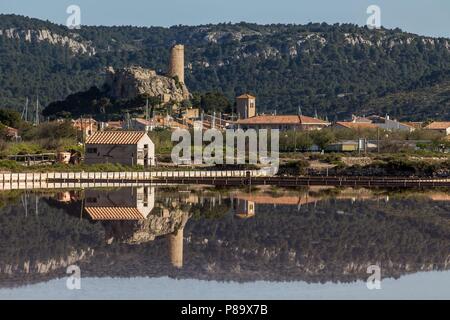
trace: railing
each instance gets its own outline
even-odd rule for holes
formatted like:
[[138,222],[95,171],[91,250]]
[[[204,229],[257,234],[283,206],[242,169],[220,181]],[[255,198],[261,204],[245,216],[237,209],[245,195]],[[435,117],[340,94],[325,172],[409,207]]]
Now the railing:
[[270,176],[271,174],[270,170],[250,170],[218,171],[168,171],[134,172],[61,172],[39,173],[0,173],[0,183],[19,183],[36,182],[52,180],[93,180],[149,180],[153,178],[166,178],[179,177],[192,178],[215,177],[219,178],[230,177],[246,177],[249,175],[252,177],[257,177]]

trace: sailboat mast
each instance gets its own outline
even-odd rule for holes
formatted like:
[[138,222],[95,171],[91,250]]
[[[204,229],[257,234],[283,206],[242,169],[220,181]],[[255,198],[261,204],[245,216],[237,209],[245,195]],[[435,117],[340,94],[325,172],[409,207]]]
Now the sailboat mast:
[[29,101],[27,96],[26,98],[26,102],[23,110],[21,115],[21,119],[25,121],[28,121],[28,105]]
[[35,125],[39,125],[39,98],[37,94],[36,104],[35,115]]

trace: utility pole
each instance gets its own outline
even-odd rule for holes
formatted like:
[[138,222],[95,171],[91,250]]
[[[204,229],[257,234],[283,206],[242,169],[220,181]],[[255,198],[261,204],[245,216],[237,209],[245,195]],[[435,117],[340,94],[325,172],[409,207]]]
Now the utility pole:
[[129,130],[131,125],[130,116],[129,111],[127,111],[126,116],[127,130]]

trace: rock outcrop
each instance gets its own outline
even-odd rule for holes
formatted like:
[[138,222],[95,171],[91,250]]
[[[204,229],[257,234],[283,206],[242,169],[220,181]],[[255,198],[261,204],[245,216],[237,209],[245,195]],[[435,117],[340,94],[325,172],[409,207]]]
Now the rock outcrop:
[[135,66],[116,70],[110,67],[106,70],[107,74],[106,83],[110,89],[108,94],[112,97],[118,99],[132,99],[140,95],[147,94],[153,97],[160,97],[163,102],[170,102],[168,101],[180,102],[190,98],[190,94],[184,83],[178,82],[174,79],[166,76],[159,75],[153,70]]
[[65,257],[53,258],[46,260],[39,260],[33,261],[29,259],[22,262],[23,263],[7,264],[0,264],[0,275],[3,274],[13,275],[14,274],[28,274],[32,273],[45,274],[53,272],[53,271],[68,267],[70,265],[74,264],[79,263],[86,260],[94,255],[94,250],[90,248],[87,249],[73,250]]
[[61,35],[50,31],[46,29],[36,30],[23,30],[12,28],[7,29],[0,29],[0,36],[5,36],[6,38],[13,39],[23,40],[26,42],[46,42],[53,45],[67,46],[74,55],[87,55],[92,56],[96,54],[96,48],[92,44],[92,42],[83,40],[78,34],[71,33],[68,35]]
[[110,243],[116,242],[130,244],[140,244],[155,240],[155,238],[173,233],[183,229],[189,218],[189,213],[179,210],[170,210],[165,216],[149,215],[145,220],[135,221],[111,221],[105,222],[105,226],[107,242]]

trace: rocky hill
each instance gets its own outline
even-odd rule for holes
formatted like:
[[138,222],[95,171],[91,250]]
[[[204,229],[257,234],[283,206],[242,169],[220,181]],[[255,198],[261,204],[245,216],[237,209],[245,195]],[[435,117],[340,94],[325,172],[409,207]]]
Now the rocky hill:
[[[327,115],[329,119],[341,118],[351,113],[363,113],[380,112],[380,107],[372,102],[392,94],[422,90],[426,93],[441,82],[450,80],[450,39],[425,37],[401,31],[383,29],[374,31],[351,24],[331,25],[323,23],[311,23],[307,25],[260,25],[248,23],[144,28],[140,27],[84,27],[73,32],[62,26],[43,21],[12,15],[0,15],[0,106],[21,109],[27,96],[31,98],[39,94],[42,104],[63,99],[69,95],[103,83],[105,79],[105,68],[111,66],[115,69],[136,65],[155,70],[159,74],[166,74],[170,46],[176,42],[186,45],[186,84],[191,91],[222,91],[231,99],[245,90],[257,95],[258,111],[297,112],[299,104],[305,114],[313,114],[316,109],[321,116]],[[437,100],[423,108],[421,115],[438,119],[449,119],[449,108]],[[409,120],[421,106],[420,101],[414,101],[403,108],[394,109],[394,116]]]
[[120,99],[132,99],[145,94],[154,97],[165,97],[166,100],[171,100],[176,102],[180,102],[190,98],[189,91],[184,83],[177,83],[175,79],[161,75],[157,75],[155,71],[150,69],[145,69],[141,67],[132,67],[115,70],[111,67],[107,69],[106,85],[107,85],[109,89],[108,95],[113,98]]

